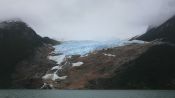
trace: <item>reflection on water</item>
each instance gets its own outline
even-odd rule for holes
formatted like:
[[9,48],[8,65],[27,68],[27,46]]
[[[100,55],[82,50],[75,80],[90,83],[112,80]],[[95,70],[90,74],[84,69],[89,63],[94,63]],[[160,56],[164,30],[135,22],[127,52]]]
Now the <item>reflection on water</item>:
[[105,91],[107,90],[1,90],[0,93],[0,98],[175,98],[175,91],[157,90],[158,91],[140,90],[111,90]]

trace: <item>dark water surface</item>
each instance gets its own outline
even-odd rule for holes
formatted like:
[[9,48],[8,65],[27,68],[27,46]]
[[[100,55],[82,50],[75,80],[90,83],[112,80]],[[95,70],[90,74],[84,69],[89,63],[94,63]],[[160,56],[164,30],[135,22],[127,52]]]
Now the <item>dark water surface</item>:
[[0,90],[0,98],[175,98],[175,91],[161,90],[151,91],[153,90]]

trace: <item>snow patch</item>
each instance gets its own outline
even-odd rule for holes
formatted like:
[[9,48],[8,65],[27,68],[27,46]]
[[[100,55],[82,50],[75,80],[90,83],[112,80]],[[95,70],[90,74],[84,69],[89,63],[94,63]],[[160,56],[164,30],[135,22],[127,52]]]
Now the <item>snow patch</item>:
[[49,59],[57,62],[57,64],[61,64],[64,60],[65,59],[65,55],[60,55],[56,56],[50,56],[48,57]]
[[65,57],[69,59],[72,58],[71,54],[70,56]]
[[61,70],[62,68],[62,66],[54,66],[54,68],[53,66],[51,70]]
[[86,57],[90,55],[88,54],[84,54],[86,55],[82,55],[79,57]]
[[49,84],[49,85],[53,90],[54,88],[53,84]]
[[55,73],[51,74],[46,74],[46,75],[42,77],[42,79],[47,80],[53,80],[54,81],[58,79],[63,80],[67,78],[67,76],[62,76],[60,77]]
[[76,63],[72,63],[72,66],[75,67],[81,66],[81,65],[85,63],[82,62],[78,62]]
[[113,57],[117,56],[115,55],[103,53],[105,56]]

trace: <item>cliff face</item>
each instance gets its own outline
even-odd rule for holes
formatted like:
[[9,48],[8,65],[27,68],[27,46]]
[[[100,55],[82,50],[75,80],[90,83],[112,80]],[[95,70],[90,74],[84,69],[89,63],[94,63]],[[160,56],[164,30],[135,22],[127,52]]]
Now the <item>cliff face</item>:
[[[1,23],[0,24],[0,79],[0,88],[7,88],[11,87],[11,75],[14,71],[16,64],[23,60],[31,57],[35,52],[37,48],[43,46],[45,42],[44,42],[45,40],[43,38],[36,34],[36,32],[26,24],[24,22],[18,21],[6,21]],[[28,67],[30,67],[29,65]]]
[[144,34],[134,39],[148,41],[152,41],[158,39],[162,40],[163,41],[174,43],[175,43],[175,37],[174,39],[175,35],[175,16],[171,18],[166,22],[161,25],[161,26],[154,28],[150,29]]

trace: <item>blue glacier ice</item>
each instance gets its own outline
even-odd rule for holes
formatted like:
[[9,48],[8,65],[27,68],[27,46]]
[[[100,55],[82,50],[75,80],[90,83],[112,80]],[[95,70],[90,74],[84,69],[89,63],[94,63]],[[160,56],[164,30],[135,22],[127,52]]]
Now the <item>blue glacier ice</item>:
[[135,40],[132,41],[124,40],[116,40],[100,41],[91,41],[87,40],[89,41],[68,41],[62,42],[62,44],[55,46],[54,45],[55,49],[55,52],[58,53],[62,53],[64,55],[85,55],[96,50],[100,50],[110,48],[121,46],[127,45],[133,43],[137,43],[141,44],[145,42],[141,41]]
[[[141,44],[146,42],[136,40],[132,41],[122,40],[110,40],[108,41],[67,41],[63,42],[59,45],[54,46],[55,50],[54,52],[62,55],[49,56],[49,59],[52,60],[56,61],[58,65],[51,68],[51,70],[56,69],[55,73],[60,70],[61,70],[64,65],[64,63],[62,66],[62,61],[63,63],[66,59],[67,58],[72,55],[79,55],[83,56],[87,54],[96,50],[98,50],[110,48],[121,46],[127,45],[133,43],[137,43]],[[63,76],[61,77],[54,74],[45,74],[47,75],[43,76],[44,79],[51,78],[53,80],[60,78],[58,79],[64,79],[68,76]],[[82,62],[75,62],[77,63],[72,63],[73,66],[79,66],[84,63]]]

